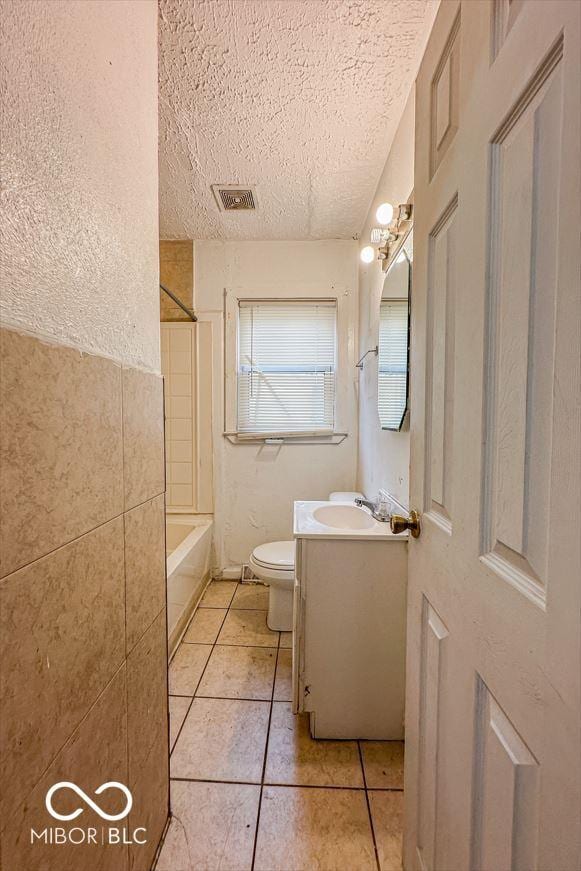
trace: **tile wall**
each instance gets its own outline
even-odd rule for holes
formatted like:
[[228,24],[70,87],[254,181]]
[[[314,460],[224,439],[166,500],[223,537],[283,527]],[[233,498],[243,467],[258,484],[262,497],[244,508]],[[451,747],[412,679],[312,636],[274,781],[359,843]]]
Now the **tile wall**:
[[168,484],[167,505],[180,510],[191,512],[196,511],[196,483],[195,478],[196,466],[194,462],[196,453],[194,419],[194,408],[196,396],[193,368],[195,364],[195,325],[191,323],[161,325],[161,360],[166,386],[165,403],[166,425],[166,475]]
[[[0,809],[4,869],[34,868],[63,871],[148,871],[168,816],[168,768],[162,380],[159,376],[5,329],[0,331],[1,565],[0,578],[1,744],[3,752]],[[147,844],[107,846],[31,844],[30,830],[56,824],[43,806],[47,789],[57,781],[72,780],[90,796],[103,783],[114,779],[130,786],[135,804],[124,826],[147,828]],[[103,826],[103,820],[83,805],[82,827]],[[119,792],[100,795],[100,806],[114,814]],[[79,797],[61,792],[61,808],[80,806]]]
[[165,382],[165,400],[167,507],[171,513],[213,513],[213,481],[212,426],[213,410],[212,381],[213,365],[212,360],[213,338],[211,322],[161,323],[161,367]]

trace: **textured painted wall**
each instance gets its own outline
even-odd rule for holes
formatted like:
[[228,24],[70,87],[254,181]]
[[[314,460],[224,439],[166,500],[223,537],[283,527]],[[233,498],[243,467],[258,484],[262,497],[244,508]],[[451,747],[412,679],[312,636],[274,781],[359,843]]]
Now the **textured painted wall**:
[[[432,0],[198,0],[160,0],[160,226],[162,238],[227,239],[350,239],[360,231],[409,91],[437,4]],[[219,213],[210,188],[211,183],[256,183],[259,204],[257,213]]]
[[[381,429],[377,408],[377,358],[370,354],[360,375],[359,390],[359,444],[357,482],[358,488],[371,498],[376,496],[379,488],[385,488],[407,507],[409,492],[409,430],[394,432]],[[414,90],[410,94],[365,223],[361,238],[361,245],[368,244],[370,228],[377,225],[375,213],[379,204],[386,201],[396,205],[407,201],[413,188],[414,156]],[[369,264],[359,263],[359,345],[361,354],[378,343],[379,332],[379,310],[384,278],[380,262],[376,260]]]
[[[195,306],[200,320],[214,319],[214,468],[216,565],[221,569],[238,565],[247,561],[253,548],[260,543],[292,537],[293,500],[298,499],[323,499],[331,490],[353,490],[356,471],[357,436],[357,416],[355,355],[357,312],[357,243],[352,241],[290,242],[206,242],[195,242],[194,259]],[[279,295],[282,287],[292,287],[298,297],[306,284],[331,292],[331,285],[350,289],[346,310],[348,345],[344,350],[349,360],[342,385],[345,395],[345,417],[349,438],[337,446],[318,445],[310,446],[284,445],[280,448],[261,444],[233,445],[223,437],[223,331],[221,327],[224,288],[235,288],[244,296],[244,289],[263,290],[266,298]]]
[[157,99],[157,5],[155,0],[32,0],[8,1],[1,4],[1,72],[2,272],[1,314],[5,323],[126,362],[159,370]]

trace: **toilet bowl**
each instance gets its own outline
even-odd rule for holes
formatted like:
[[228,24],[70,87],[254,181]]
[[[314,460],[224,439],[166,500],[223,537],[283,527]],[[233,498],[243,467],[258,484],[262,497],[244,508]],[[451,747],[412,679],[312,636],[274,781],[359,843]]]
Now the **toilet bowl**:
[[291,631],[293,619],[293,597],[295,554],[295,541],[277,541],[258,546],[254,550],[249,560],[249,564],[255,576],[269,585],[269,607],[267,621],[269,628],[276,631]]
[[[267,619],[268,628],[275,631],[292,631],[293,623],[293,600],[295,557],[295,541],[276,541],[260,545],[254,549],[249,559],[249,564],[255,576],[266,583],[269,587],[269,607]],[[329,497],[329,501],[346,502],[353,502],[355,498],[362,497],[361,492],[332,492]]]

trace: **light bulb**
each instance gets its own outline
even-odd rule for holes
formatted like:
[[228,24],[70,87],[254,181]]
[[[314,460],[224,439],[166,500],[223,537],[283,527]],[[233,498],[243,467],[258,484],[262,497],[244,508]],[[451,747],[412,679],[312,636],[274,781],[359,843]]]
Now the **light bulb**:
[[361,250],[360,255],[361,260],[365,263],[370,263],[374,260],[375,256],[375,252],[373,246],[366,246]]
[[381,204],[378,208],[376,212],[376,218],[379,223],[384,226],[388,225],[392,221],[394,212],[394,208],[391,204],[386,202]]

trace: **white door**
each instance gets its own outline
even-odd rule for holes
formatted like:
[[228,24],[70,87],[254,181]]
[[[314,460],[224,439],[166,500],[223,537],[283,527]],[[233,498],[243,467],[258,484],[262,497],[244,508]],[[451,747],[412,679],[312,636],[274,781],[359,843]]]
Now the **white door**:
[[574,871],[580,864],[580,365],[580,2],[565,0],[443,0],[417,81],[414,258],[412,309],[411,506],[422,511],[422,535],[409,544],[408,661],[406,728],[406,869],[518,871]]

